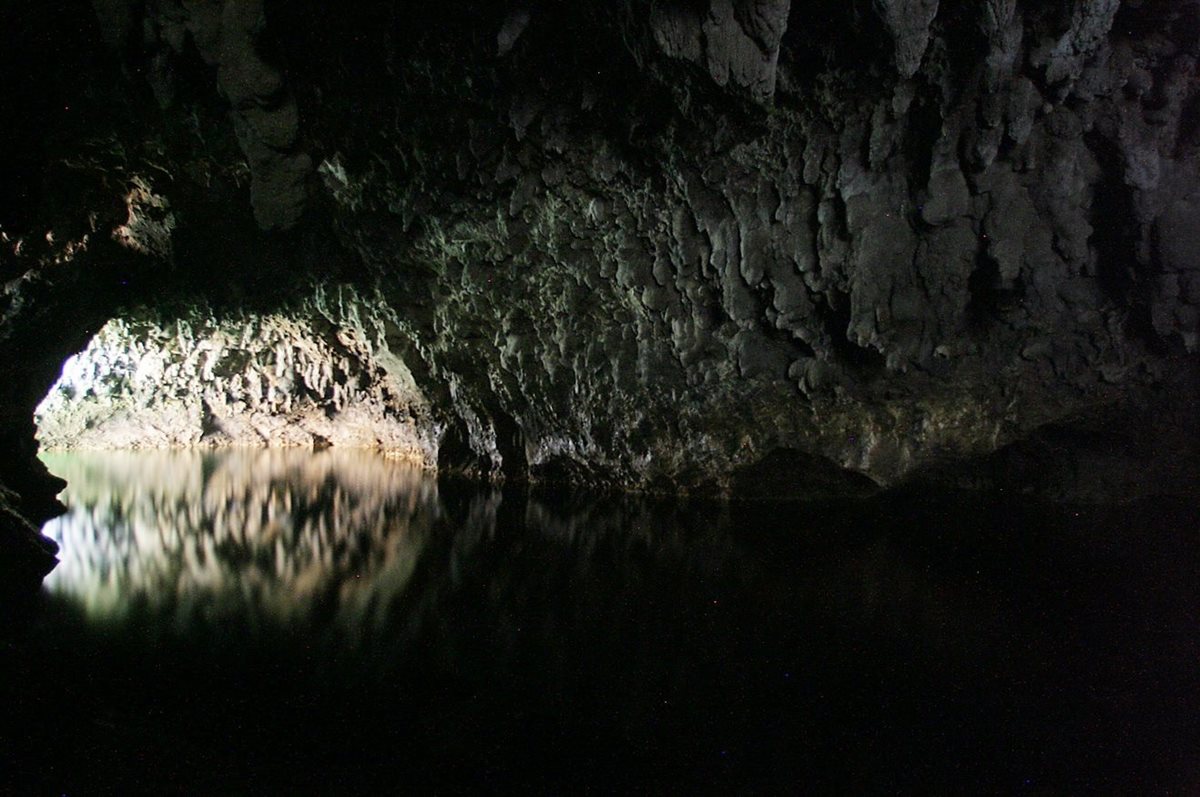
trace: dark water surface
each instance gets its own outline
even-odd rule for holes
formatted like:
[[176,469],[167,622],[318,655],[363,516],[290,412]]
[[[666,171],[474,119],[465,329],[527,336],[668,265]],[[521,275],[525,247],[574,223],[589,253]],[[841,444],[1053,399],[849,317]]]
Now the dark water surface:
[[1008,499],[910,495],[842,508],[779,504],[725,505],[577,495],[538,496],[437,482],[398,462],[335,450],[318,453],[100,454],[46,456],[50,469],[68,479],[67,514],[45,528],[62,546],[62,562],[24,622],[10,623],[0,639],[0,792],[40,794],[149,793],[411,793],[508,790],[622,792],[1060,792],[1068,790],[1196,793],[1200,786],[1200,511],[1177,502],[1145,501],[1123,508],[1056,509]]

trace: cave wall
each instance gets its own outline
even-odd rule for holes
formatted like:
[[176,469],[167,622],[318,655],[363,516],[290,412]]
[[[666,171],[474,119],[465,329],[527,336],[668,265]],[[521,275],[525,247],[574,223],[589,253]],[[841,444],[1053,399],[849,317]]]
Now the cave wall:
[[[344,244],[357,252],[404,315],[402,327],[429,382],[450,385],[450,413],[493,432],[466,435],[477,449],[495,437],[532,471],[613,476],[623,484],[716,485],[775,451],[800,451],[890,486],[942,462],[989,453],[1050,422],[1128,404],[1196,366],[1198,286],[1196,253],[1198,6],[1194,3],[712,3],[539,5],[490,10],[466,2],[449,6],[446,26],[434,29],[398,11],[325,16],[318,37],[294,5],[272,15],[317,155],[319,187]],[[332,42],[354,41],[354,56]]]
[[[215,322],[275,311],[320,285],[353,284],[386,324],[379,340],[402,361],[429,402],[441,463],[512,476],[557,476],[637,487],[728,489],[766,463],[787,461],[797,474],[844,470],[885,486],[1017,443],[1045,425],[1155,411],[1164,400],[1190,406],[1200,344],[1200,161],[1200,4],[1194,1],[851,0],[790,3],[785,0],[349,4],[241,0],[67,3],[53,12],[24,0],[4,10],[14,82],[4,87],[8,184],[2,210],[1,431],[14,453],[0,471],[27,518],[47,512],[49,481],[35,475],[32,411],[70,356],[113,316],[131,321],[165,294],[213,300]],[[1171,450],[1150,459],[1195,464],[1186,412],[1169,411]]]
[[84,350],[66,361],[61,377],[35,411],[39,441],[43,449],[111,449],[241,446],[368,447],[433,468],[436,464],[438,433],[426,400],[401,360],[386,348],[386,318],[368,316],[371,308],[351,287],[330,287],[288,307],[268,314],[227,311],[216,316],[211,307],[192,306],[168,316],[151,308],[106,323]]

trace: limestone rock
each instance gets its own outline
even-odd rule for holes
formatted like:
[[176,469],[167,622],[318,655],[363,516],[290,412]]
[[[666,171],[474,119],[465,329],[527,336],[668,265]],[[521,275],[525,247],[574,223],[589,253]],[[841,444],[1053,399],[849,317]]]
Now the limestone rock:
[[928,46],[931,34],[930,26],[937,14],[939,5],[938,0],[874,0],[874,4],[893,38],[895,65],[902,78],[909,78],[917,72]]
[[[386,350],[386,343],[375,337],[352,292],[321,297],[290,313],[216,318],[198,308],[185,317],[163,322],[151,318],[110,321],[79,354],[68,360],[58,381],[36,413],[43,448],[162,448],[228,445],[247,446],[363,447],[380,449],[430,467],[436,464],[435,434],[426,401],[404,365]],[[328,308],[352,308],[353,318],[331,314]]]
[[791,0],[710,0],[706,6],[675,0],[661,0],[652,6],[650,25],[656,42],[666,55],[692,62],[706,69],[718,86],[744,90],[757,101],[767,101],[774,96],[780,44],[786,30]]

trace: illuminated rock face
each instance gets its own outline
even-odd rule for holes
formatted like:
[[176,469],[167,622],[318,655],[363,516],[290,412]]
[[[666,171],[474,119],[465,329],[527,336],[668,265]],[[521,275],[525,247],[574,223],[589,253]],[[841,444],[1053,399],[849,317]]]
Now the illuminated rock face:
[[111,321],[95,336],[84,351],[65,362],[62,375],[35,414],[42,447],[103,449],[238,446],[372,447],[431,468],[436,462],[436,432],[427,402],[400,359],[388,350],[381,319],[345,312],[362,308],[352,291],[331,292],[283,313],[217,316],[195,310],[169,320]]

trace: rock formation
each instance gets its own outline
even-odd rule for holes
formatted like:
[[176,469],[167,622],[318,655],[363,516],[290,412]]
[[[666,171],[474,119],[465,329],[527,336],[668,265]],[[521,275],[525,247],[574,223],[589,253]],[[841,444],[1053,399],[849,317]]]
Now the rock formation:
[[216,318],[195,309],[166,323],[111,321],[97,333],[84,351],[68,360],[59,381],[34,414],[42,447],[103,449],[241,446],[339,446],[380,449],[430,467],[436,466],[435,428],[426,402],[401,360],[387,349],[384,319],[358,317],[354,294],[322,295],[310,305],[264,316]]
[[[777,493],[858,492],[932,474],[1007,472],[1039,429],[1092,429],[1093,451],[1136,450],[1138,467],[1167,466],[1186,485],[1197,468],[1194,409],[1200,330],[1200,3],[1193,0],[938,1],[934,0],[688,0],[336,5],[243,0],[100,2],[53,14],[26,0],[8,9],[5,111],[20,117],[2,144],[18,156],[5,172],[0,434],[15,453],[0,471],[30,517],[46,512],[47,485],[34,474],[31,414],[65,359],[114,316],[134,329],[161,314],[165,295],[185,309],[213,301],[215,323],[253,323],[333,289],[354,290],[363,316],[391,319],[382,337],[426,399],[440,462],[478,471],[674,490],[770,482]],[[1150,450],[1104,437],[1117,428],[1146,429]],[[991,455],[1009,464],[980,471],[949,466]],[[67,57],[32,72],[47,42]]]

